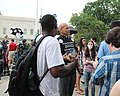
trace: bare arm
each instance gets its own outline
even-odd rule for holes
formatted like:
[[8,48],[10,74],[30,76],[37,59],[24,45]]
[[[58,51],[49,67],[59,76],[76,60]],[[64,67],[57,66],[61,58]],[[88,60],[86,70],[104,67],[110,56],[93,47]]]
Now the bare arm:
[[98,63],[98,57],[96,55],[95,60],[93,63],[93,66],[95,69]]
[[110,91],[110,96],[120,96],[120,80],[118,80],[112,88],[111,93]]
[[87,63],[88,59],[87,61],[85,56],[83,56],[83,64],[87,64]]
[[50,70],[51,75],[55,78],[64,76],[68,74],[73,68],[75,68],[78,63],[76,62],[79,60],[75,59],[74,62],[71,63],[67,65],[63,65],[65,64],[58,66],[52,67]]

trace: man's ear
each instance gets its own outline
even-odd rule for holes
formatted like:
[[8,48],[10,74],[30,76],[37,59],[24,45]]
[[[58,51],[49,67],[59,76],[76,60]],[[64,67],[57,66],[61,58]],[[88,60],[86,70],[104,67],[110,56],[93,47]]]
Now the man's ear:
[[114,46],[113,45],[110,41],[110,46]]

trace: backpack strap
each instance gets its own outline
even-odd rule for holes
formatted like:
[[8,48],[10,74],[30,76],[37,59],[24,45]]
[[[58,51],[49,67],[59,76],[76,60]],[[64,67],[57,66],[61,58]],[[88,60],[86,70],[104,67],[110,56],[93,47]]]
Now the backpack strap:
[[[44,38],[48,36],[53,36],[51,35],[43,35],[37,42],[35,45],[36,47],[36,52],[37,54],[37,50],[40,44]],[[47,69],[41,78],[38,76],[39,80],[39,85],[40,83],[43,79],[49,70],[50,69]],[[34,41],[34,44],[36,40],[38,36],[37,36]],[[37,58],[37,57],[36,56],[36,58]]]
[[36,43],[36,40],[39,36],[41,34],[38,34],[35,38],[33,42],[34,47]]
[[50,69],[47,69],[41,78],[40,80],[39,78],[39,85],[43,79],[49,70]]

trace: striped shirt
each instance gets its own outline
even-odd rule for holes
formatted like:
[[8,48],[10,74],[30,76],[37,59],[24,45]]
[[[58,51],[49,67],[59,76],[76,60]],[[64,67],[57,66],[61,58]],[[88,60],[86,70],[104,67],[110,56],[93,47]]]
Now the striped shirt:
[[111,88],[112,88],[116,81],[120,79],[120,50],[115,50],[117,51],[114,51],[111,55],[102,57],[100,60],[100,61],[96,69],[94,74],[93,75],[91,79],[94,84],[98,85],[100,82],[100,89],[99,96],[109,96]]

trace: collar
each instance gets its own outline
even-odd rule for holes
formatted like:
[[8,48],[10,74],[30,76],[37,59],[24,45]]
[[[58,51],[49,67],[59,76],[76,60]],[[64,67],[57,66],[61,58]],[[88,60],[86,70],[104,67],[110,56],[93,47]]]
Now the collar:
[[111,53],[112,54],[120,54],[120,49],[117,50]]
[[68,38],[68,36],[65,36],[61,35],[62,38]]

